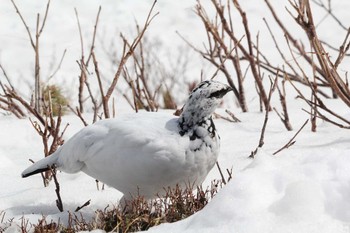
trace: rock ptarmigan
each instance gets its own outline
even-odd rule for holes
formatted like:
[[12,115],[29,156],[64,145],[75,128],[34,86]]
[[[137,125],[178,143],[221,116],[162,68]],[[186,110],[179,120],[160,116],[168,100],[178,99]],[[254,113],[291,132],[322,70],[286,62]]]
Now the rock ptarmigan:
[[211,115],[219,105],[223,96],[233,88],[216,81],[203,81],[190,94],[179,117],[163,113],[140,113],[121,116],[114,119],[102,120],[81,130],[65,143],[53,154],[33,164],[22,173],[22,177],[27,177],[48,170],[50,166],[55,165],[57,169],[69,173],[75,173],[81,171],[98,180],[124,193],[124,199],[130,199],[138,195],[150,199],[163,192],[165,188],[177,185],[184,187],[189,184],[198,185],[202,183],[217,160],[220,144],[218,135]]

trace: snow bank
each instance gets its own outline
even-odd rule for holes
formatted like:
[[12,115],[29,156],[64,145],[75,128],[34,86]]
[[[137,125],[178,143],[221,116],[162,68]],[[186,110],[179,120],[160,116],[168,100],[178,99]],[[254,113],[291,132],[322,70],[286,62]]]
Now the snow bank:
[[231,182],[200,212],[181,222],[154,227],[150,232],[162,232],[166,231],[175,232],[283,232],[303,232],[307,233],[314,232],[350,232],[349,204],[348,200],[350,175],[348,171],[350,164],[349,158],[350,148],[344,151],[330,150],[321,150],[311,153],[292,154],[273,157],[264,151],[260,151],[254,161],[244,169],[236,174]]

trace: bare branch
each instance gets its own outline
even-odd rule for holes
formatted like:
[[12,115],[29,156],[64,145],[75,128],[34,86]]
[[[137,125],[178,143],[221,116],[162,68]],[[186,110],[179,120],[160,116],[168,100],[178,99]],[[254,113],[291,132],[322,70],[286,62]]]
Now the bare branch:
[[291,146],[295,144],[295,141],[294,140],[296,137],[302,130],[306,125],[308,123],[309,119],[307,119],[301,127],[291,139],[281,148],[272,154],[275,155],[285,149],[287,149]]
[[89,205],[90,205],[91,200],[89,200],[82,205],[83,206],[78,206],[75,211],[76,212],[80,211],[80,210]]
[[249,157],[250,158],[254,158],[258,151],[258,148],[262,148],[264,144],[264,137],[267,124],[268,120],[269,110],[270,103],[272,95],[272,94],[276,88],[277,84],[277,80],[278,76],[277,75],[273,81],[270,79],[271,84],[268,99],[268,105],[265,105],[265,115],[264,122],[262,128],[260,137],[258,146],[257,147],[254,151],[252,151]]
[[39,37],[42,32],[44,28],[48,14],[51,0],[48,0],[45,12],[43,21],[38,34],[39,34]]
[[37,46],[35,46],[33,38],[28,26],[17,6],[14,0],[11,0],[12,3],[16,10],[16,13],[19,15],[22,22],[25,27],[29,37],[30,41],[31,44],[34,50],[35,50],[35,47]]
[[[114,76],[114,78],[104,98],[107,103],[113,92],[118,81],[124,66],[129,57],[131,56],[135,49],[136,48],[143,37],[148,27],[152,21],[159,13],[154,13],[156,14],[152,15],[154,7],[157,1],[158,0],[155,0],[149,12],[143,28],[138,35],[131,44],[128,51],[126,53],[126,47],[127,41],[124,40],[124,42],[123,55],[119,65],[117,71]],[[107,110],[105,116],[106,118],[110,118],[109,113],[108,104],[107,106]]]
[[53,177],[56,188],[55,190],[57,197],[56,204],[58,208],[61,211],[59,212],[63,212],[63,204],[60,194],[60,187],[57,177],[56,171],[56,167],[54,166],[52,167],[50,167],[50,169],[52,173],[52,177]]
[[350,28],[349,28],[346,35],[342,45],[340,46],[339,50],[339,54],[334,64],[334,69],[336,70],[346,54],[349,49],[350,45],[350,42],[347,43],[350,33]]
[[95,41],[97,30],[97,28],[98,24],[101,11],[101,6],[99,6],[99,9],[96,17],[96,21],[95,22],[93,35],[92,40],[90,51],[90,53],[86,62],[86,66],[88,66],[94,49],[95,47]]
[[54,77],[61,67],[63,61],[66,53],[67,49],[65,49],[58,65],[58,66],[53,73],[49,76],[48,80],[52,79]]
[[81,54],[80,65],[78,62],[81,72],[79,78],[78,100],[79,104],[79,112],[83,112],[84,111],[83,102],[83,97],[84,83],[86,82],[87,76],[86,71],[86,67],[84,53],[84,43],[83,39],[82,32],[79,19],[78,12],[76,8],[74,8],[77,21],[80,39],[81,50]]

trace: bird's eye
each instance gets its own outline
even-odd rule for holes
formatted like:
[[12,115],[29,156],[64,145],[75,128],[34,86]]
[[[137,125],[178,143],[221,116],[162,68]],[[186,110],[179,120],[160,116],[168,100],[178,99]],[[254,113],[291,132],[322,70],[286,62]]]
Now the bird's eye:
[[214,92],[210,94],[209,98],[222,98],[227,92],[227,90],[223,89],[221,90],[219,90]]

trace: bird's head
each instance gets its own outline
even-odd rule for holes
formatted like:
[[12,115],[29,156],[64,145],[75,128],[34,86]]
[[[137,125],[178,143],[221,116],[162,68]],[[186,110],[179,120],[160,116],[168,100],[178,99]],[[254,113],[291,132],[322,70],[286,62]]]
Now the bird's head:
[[220,104],[222,100],[226,93],[234,89],[229,86],[220,82],[211,80],[207,80],[200,83],[191,93],[188,98],[188,99],[183,108],[183,111],[180,117],[182,121],[190,127],[193,125],[210,116]]

